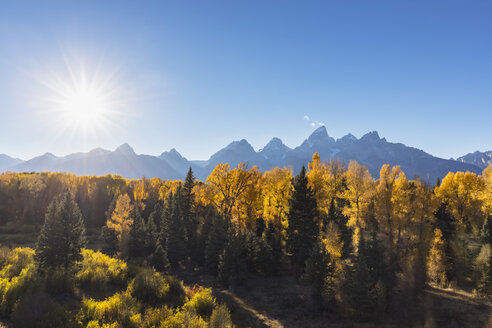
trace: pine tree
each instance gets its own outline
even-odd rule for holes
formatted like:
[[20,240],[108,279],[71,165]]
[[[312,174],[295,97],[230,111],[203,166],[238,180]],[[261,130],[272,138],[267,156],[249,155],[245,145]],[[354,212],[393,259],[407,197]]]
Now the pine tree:
[[217,275],[219,263],[219,256],[222,252],[227,241],[227,225],[225,219],[219,215],[212,216],[212,220],[205,246],[205,268],[210,274]]
[[328,226],[329,222],[334,222],[338,227],[340,235],[341,242],[343,243],[342,250],[342,259],[346,259],[352,251],[352,243],[353,231],[347,226],[348,218],[343,214],[342,210],[336,204],[334,199],[332,199],[328,212],[324,226]]
[[391,282],[388,275],[388,267],[384,253],[384,249],[377,238],[376,233],[373,233],[370,241],[366,243],[365,238],[360,238],[359,251],[354,259],[354,263],[348,274],[348,278],[345,284],[345,300],[348,304],[353,316],[359,320],[367,320],[377,315],[377,309],[384,310],[387,297],[383,291],[391,289]]
[[305,262],[309,256],[312,246],[318,235],[318,229],[316,224],[317,210],[316,200],[311,189],[308,185],[308,181],[305,167],[303,166],[300,173],[294,178],[294,189],[290,205],[290,210],[288,218],[287,241],[287,248],[291,255],[292,262],[296,269],[296,273],[298,277],[301,275]]
[[481,238],[482,244],[488,244],[492,245],[492,215],[489,215],[485,220],[482,228],[480,232],[480,236]]
[[302,278],[312,286],[316,294],[321,295],[326,287],[326,283],[328,280],[329,276],[333,275],[333,268],[331,264],[331,260],[330,256],[321,240],[317,240],[314,244],[309,257],[306,261],[304,273]]
[[81,213],[71,194],[67,192],[54,199],[48,207],[45,218],[45,222],[41,230],[37,244],[36,251],[36,259],[40,270],[43,271],[59,267],[64,269],[65,273],[68,273],[75,263],[82,259],[82,248],[86,245],[85,232],[85,228]]
[[167,236],[167,249],[168,257],[172,266],[177,266],[179,262],[185,259],[186,249],[186,243],[185,228],[183,222],[183,218],[181,210],[182,206],[181,187],[179,186],[176,192],[172,198],[171,203],[169,228]]
[[223,250],[219,256],[218,273],[219,278],[226,286],[233,287],[241,283],[244,279],[245,274],[247,270],[247,265],[246,261],[248,254],[246,237],[242,234],[234,235],[233,229],[229,229],[227,236],[227,240]]
[[196,238],[197,222],[194,213],[195,196],[193,192],[193,189],[195,185],[195,179],[192,168],[190,167],[187,173],[181,192],[181,209],[185,231],[186,238],[187,242],[187,248],[189,252],[196,242]]
[[159,233],[157,229],[157,225],[156,225],[154,220],[154,216],[150,215],[146,226],[146,234],[145,245],[147,254],[151,254],[155,251],[158,241],[159,237]]
[[152,256],[151,261],[151,265],[159,272],[166,273],[170,270],[170,265],[167,254],[165,250],[159,242],[156,247],[156,249]]
[[155,205],[153,210],[150,214],[148,220],[150,222],[152,220],[156,226],[156,231],[159,232],[161,231],[162,216],[163,210],[162,202],[160,201],[158,201]]
[[163,210],[161,215],[161,219],[159,235],[159,240],[162,246],[167,249],[168,240],[170,234],[171,222],[173,214],[174,196],[171,191],[166,199],[165,206]]
[[129,235],[128,251],[128,255],[133,258],[143,257],[146,256],[146,245],[147,233],[145,224],[144,220],[139,211],[138,206],[134,206],[130,216],[133,222]]
[[445,275],[447,282],[452,281],[457,278],[456,268],[457,264],[457,255],[455,250],[453,247],[456,237],[456,228],[457,224],[456,220],[453,216],[448,210],[448,205],[445,203],[441,203],[438,209],[434,214],[435,218],[434,228],[440,230],[440,239],[442,239],[444,254],[445,257],[443,261],[444,261],[446,270]]

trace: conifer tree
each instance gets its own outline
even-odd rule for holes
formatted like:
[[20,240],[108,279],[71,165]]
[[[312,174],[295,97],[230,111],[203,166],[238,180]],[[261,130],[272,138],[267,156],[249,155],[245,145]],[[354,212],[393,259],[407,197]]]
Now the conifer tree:
[[160,243],[158,243],[155,251],[152,256],[151,261],[151,265],[159,272],[166,273],[168,272],[170,268],[170,264],[168,258],[167,253]]
[[146,245],[147,233],[145,224],[144,220],[139,211],[138,206],[134,206],[130,216],[133,222],[129,235],[128,254],[131,257],[135,258],[142,257],[146,255]]
[[167,249],[168,257],[172,266],[177,266],[179,262],[185,259],[186,249],[186,243],[185,228],[183,222],[183,218],[181,210],[182,208],[182,203],[181,186],[179,186],[171,201],[169,229],[167,235]]
[[303,279],[310,284],[315,292],[320,295],[325,289],[329,276],[333,275],[333,270],[329,253],[326,250],[326,248],[321,240],[317,240],[314,244],[311,251],[309,258],[306,260],[304,273],[303,275]]
[[54,199],[48,207],[44,223],[39,236],[36,249],[36,259],[40,270],[54,269],[59,267],[64,269],[67,274],[76,262],[81,260],[82,256],[81,252],[86,243],[85,234],[85,228],[81,213],[71,194],[67,192]]
[[166,199],[165,206],[162,211],[159,235],[159,240],[162,246],[167,250],[167,246],[170,232],[172,215],[173,215],[174,197],[173,191],[172,193],[171,191]]
[[185,231],[187,242],[187,247],[189,251],[192,246],[196,241],[196,234],[197,224],[196,219],[194,214],[194,210],[195,196],[193,192],[193,189],[195,185],[195,179],[192,168],[190,167],[187,173],[181,192],[181,209],[183,218],[183,222],[185,227]]
[[352,251],[352,239],[353,233],[351,229],[347,226],[348,218],[343,214],[342,209],[338,208],[336,204],[334,199],[332,199],[328,212],[328,214],[324,226],[327,227],[329,222],[334,222],[338,227],[340,234],[340,238],[343,244],[342,249],[342,258],[344,259],[348,257]]
[[160,201],[156,203],[153,210],[150,214],[148,220],[149,223],[152,220],[156,226],[156,231],[159,232],[161,231],[162,215],[163,209],[162,202]]
[[483,244],[490,244],[492,247],[492,215],[489,215],[485,220],[482,228],[480,232],[480,234],[481,240]]
[[158,241],[159,237],[159,233],[157,229],[157,225],[156,225],[154,220],[154,216],[150,215],[148,221],[146,225],[146,234],[145,245],[147,254],[151,254],[155,251]]
[[205,267],[207,271],[211,274],[217,275],[219,262],[219,256],[222,252],[227,241],[227,233],[228,229],[227,226],[226,221],[223,217],[219,215],[212,216],[212,220],[205,246]]
[[[435,219],[434,228],[440,231],[440,238],[443,243],[439,242],[439,250],[442,246],[444,253],[445,273],[445,277],[448,282],[457,278],[456,270],[457,260],[457,255],[453,247],[456,237],[456,227],[457,223],[452,214],[448,211],[448,207],[446,203],[441,203],[438,209],[435,213]],[[434,234],[434,240],[437,244],[436,236]],[[440,283],[444,284],[444,280]]]
[[246,260],[248,256],[247,244],[246,237],[242,234],[234,235],[233,229],[229,229],[227,235],[227,241],[219,257],[218,272],[219,278],[226,286],[233,287],[242,282],[247,270],[247,265]]
[[377,237],[375,232],[368,243],[363,237],[360,240],[358,253],[354,259],[353,267],[349,270],[345,288],[345,299],[354,317],[360,320],[366,320],[373,317],[377,314],[376,310],[384,306],[386,302],[387,297],[383,291],[391,289],[391,282],[388,273],[389,269],[384,254],[385,252]]
[[294,189],[290,205],[290,210],[288,218],[287,241],[287,248],[291,255],[292,262],[296,269],[296,273],[298,277],[301,275],[305,262],[309,256],[312,246],[318,235],[318,229],[316,224],[317,210],[316,200],[311,189],[308,185],[308,181],[305,167],[303,166],[300,173],[294,178]]

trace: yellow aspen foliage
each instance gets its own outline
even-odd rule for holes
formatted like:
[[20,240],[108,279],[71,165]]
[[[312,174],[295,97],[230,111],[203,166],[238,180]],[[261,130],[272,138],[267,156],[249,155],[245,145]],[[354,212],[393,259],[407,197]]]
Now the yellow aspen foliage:
[[484,180],[475,174],[470,172],[449,172],[443,180],[440,186],[436,188],[435,193],[441,203],[447,203],[450,211],[460,224],[459,228],[464,229],[470,225],[477,234],[483,222],[482,212],[482,194],[485,187]]
[[376,194],[375,198],[376,204],[376,217],[379,222],[381,230],[385,233],[388,239],[389,246],[391,247],[394,242],[395,229],[394,214],[394,197],[395,182],[402,172],[399,166],[396,166],[392,168],[387,164],[382,166],[380,173],[380,178],[376,186]]
[[110,219],[107,220],[106,224],[108,228],[115,230],[117,235],[121,252],[126,256],[126,248],[128,241],[129,233],[134,220],[130,216],[133,207],[131,204],[130,197],[126,193],[119,196],[116,202],[116,205]]
[[484,186],[481,197],[483,204],[483,209],[484,213],[488,215],[492,215],[492,163],[491,165],[484,169],[482,174],[482,178],[484,185]]
[[348,203],[344,208],[343,212],[349,219],[347,223],[349,227],[367,228],[367,223],[362,220],[362,215],[363,211],[367,206],[372,194],[373,181],[369,172],[365,166],[359,164],[355,161],[350,161],[346,175],[347,187],[345,191],[344,196]]
[[[250,169],[248,169],[245,163],[240,163],[237,168],[231,170],[229,164],[221,164],[217,165],[211,174],[207,178],[206,182],[212,189],[204,194],[212,198],[208,200],[213,204],[223,213],[228,216],[241,226],[245,225],[245,222],[239,222],[240,216],[240,209],[236,207],[240,204],[240,208],[244,209],[244,205],[251,204],[256,201],[256,195],[260,193],[259,186],[259,182],[261,175],[256,166]],[[249,215],[253,215],[251,212],[246,216],[250,219]],[[256,214],[256,207],[254,212]]]
[[440,286],[444,286],[448,283],[446,275],[446,270],[447,262],[445,252],[445,244],[441,230],[435,228],[434,232],[434,236],[432,241],[427,264],[427,273],[430,280]]
[[326,216],[328,212],[331,201],[328,188],[329,182],[329,170],[326,164],[321,162],[319,154],[317,152],[313,154],[312,161],[308,165],[308,185],[314,193],[315,200],[316,199],[319,212],[322,216]]
[[340,259],[342,255],[343,242],[340,237],[340,233],[338,228],[335,222],[330,221],[327,226],[323,235],[322,241],[326,248],[326,250],[330,255],[331,258],[336,261]]
[[292,195],[293,188],[292,185],[292,169],[286,168],[281,169],[279,168],[275,168],[264,173],[262,181],[263,186],[262,190],[263,208],[263,217],[265,221],[271,223],[280,231],[285,231],[288,226],[288,222],[289,202]]

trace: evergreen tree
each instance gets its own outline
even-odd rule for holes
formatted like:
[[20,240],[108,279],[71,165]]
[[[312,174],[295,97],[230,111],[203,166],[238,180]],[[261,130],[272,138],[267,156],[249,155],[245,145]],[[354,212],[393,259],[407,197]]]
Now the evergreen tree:
[[193,243],[196,243],[196,238],[197,222],[195,217],[194,210],[195,196],[193,192],[193,189],[195,185],[195,179],[192,168],[190,167],[187,173],[181,192],[181,209],[183,218],[183,222],[185,227],[185,233],[187,241],[187,248],[189,251],[193,247]]
[[156,231],[159,232],[161,231],[162,216],[163,210],[162,202],[160,201],[156,203],[153,210],[150,214],[148,220],[149,223],[152,220],[156,226]]
[[242,282],[247,270],[247,265],[246,260],[248,256],[247,243],[245,235],[241,234],[235,235],[232,228],[228,230],[227,237],[227,241],[224,248],[219,257],[218,274],[219,278],[226,286],[233,287]]
[[168,240],[170,233],[171,224],[171,220],[173,215],[174,197],[173,193],[171,191],[166,199],[165,206],[163,210],[161,215],[161,219],[159,235],[159,240],[162,246],[167,249]]
[[183,222],[183,218],[181,210],[182,206],[181,187],[179,186],[175,194],[171,199],[171,203],[169,228],[167,236],[167,249],[168,257],[172,266],[177,266],[179,262],[185,259],[186,249],[186,243],[185,228]]
[[434,228],[439,230],[441,234],[439,239],[442,239],[442,245],[438,247],[442,247],[444,252],[445,274],[446,279],[448,282],[453,280],[457,278],[456,268],[457,262],[457,255],[453,247],[456,237],[456,227],[457,223],[455,218],[453,216],[448,210],[448,205],[445,203],[441,203],[438,209],[434,214],[435,218]]
[[109,255],[115,255],[118,251],[119,246],[118,245],[118,236],[115,230],[108,228],[105,224],[101,229],[101,233],[100,238],[104,245],[102,248],[103,252]]
[[348,273],[348,278],[345,284],[345,293],[344,298],[347,303],[352,314],[357,320],[366,320],[372,318],[377,315],[379,309],[384,311],[387,295],[383,292],[390,289],[390,284],[388,274],[388,266],[385,259],[384,253],[384,249],[377,238],[375,233],[373,233],[371,240],[368,244],[364,238],[360,238],[359,251],[354,260],[354,264]]
[[219,263],[219,256],[222,252],[227,241],[227,230],[228,232],[226,221],[222,216],[218,215],[212,217],[212,221],[205,246],[205,267],[207,271],[211,274],[217,275]]
[[343,243],[342,252],[341,251],[343,260],[348,257],[352,251],[352,243],[353,231],[347,226],[348,218],[343,214],[342,209],[337,206],[334,199],[332,199],[326,219],[324,226],[327,227],[329,222],[334,222],[338,227],[340,234],[340,238]]
[[166,273],[168,272],[170,268],[170,264],[168,258],[167,253],[160,243],[158,243],[155,251],[152,256],[151,261],[150,261],[152,266],[159,272]]
[[294,187],[292,198],[290,202],[290,210],[288,218],[287,241],[287,248],[291,255],[292,262],[296,269],[296,273],[298,277],[301,275],[305,262],[309,256],[312,246],[318,235],[318,229],[315,221],[317,214],[317,207],[315,198],[311,189],[308,185],[308,181],[305,167],[303,166],[300,173],[296,176],[293,183]]
[[129,235],[128,252],[130,257],[137,258],[146,256],[146,245],[147,233],[145,224],[144,220],[139,211],[138,206],[134,206],[130,216],[133,222]]
[[151,254],[155,251],[157,243],[158,243],[159,235],[154,219],[154,216],[150,215],[146,226],[146,234],[145,245],[147,254]]
[[69,192],[66,192],[53,200],[48,207],[44,223],[39,236],[36,249],[36,260],[41,271],[61,267],[67,274],[76,262],[82,260],[81,250],[86,244],[84,223],[78,206]]
[[488,244],[492,245],[492,215],[489,215],[485,220],[482,228],[480,234],[482,244]]
[[327,287],[327,281],[329,280],[329,276],[333,275],[333,268],[331,264],[331,260],[330,256],[321,240],[317,240],[314,244],[309,257],[306,261],[304,273],[302,278],[312,286],[316,294],[321,295]]

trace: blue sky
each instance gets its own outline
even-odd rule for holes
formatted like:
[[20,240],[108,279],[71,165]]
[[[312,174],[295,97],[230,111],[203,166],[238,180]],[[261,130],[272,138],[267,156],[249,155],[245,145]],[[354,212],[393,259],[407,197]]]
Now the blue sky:
[[[310,123],[319,122],[325,124],[329,134],[337,138],[350,132],[359,137],[369,131],[376,130],[389,141],[405,143],[442,157],[454,157],[473,151],[492,150],[492,2],[486,1],[261,1],[41,1],[8,1],[1,4],[0,20],[0,152],[26,159],[49,151],[59,155],[100,147],[112,149],[127,141],[139,153],[157,154],[174,147],[189,159],[204,159],[231,141],[245,138],[258,150],[275,135],[292,147],[297,145],[314,130]],[[110,80],[112,113],[87,132],[70,124],[52,109],[54,90],[47,87],[54,80],[69,80],[71,70],[78,72],[82,70],[99,81]]]

